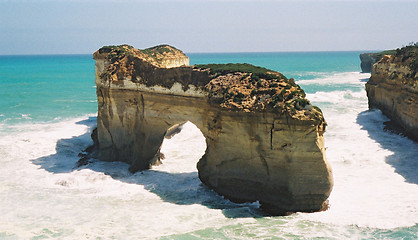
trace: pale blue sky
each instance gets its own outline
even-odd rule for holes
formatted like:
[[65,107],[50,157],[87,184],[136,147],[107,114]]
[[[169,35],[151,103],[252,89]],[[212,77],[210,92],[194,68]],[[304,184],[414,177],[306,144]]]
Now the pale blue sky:
[[187,52],[244,52],[267,51],[327,51],[350,50],[375,50],[396,48],[418,40],[418,1],[287,1],[108,1],[44,1],[16,0],[10,1],[0,0],[0,55],[21,54],[89,54],[104,45],[129,44],[139,48],[144,48],[163,43],[168,43]]

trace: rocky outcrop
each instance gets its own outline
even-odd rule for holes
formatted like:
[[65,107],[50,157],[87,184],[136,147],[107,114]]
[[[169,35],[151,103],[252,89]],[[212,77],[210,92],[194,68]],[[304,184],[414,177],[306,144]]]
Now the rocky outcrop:
[[[331,170],[326,160],[323,136],[326,124],[320,109],[311,105],[302,89],[292,79],[288,79],[281,74],[267,69],[246,64],[219,64],[187,66],[186,56],[180,51],[170,46],[158,46],[151,49],[140,50],[125,45],[104,47],[95,52],[93,56],[96,61],[96,79],[98,102],[98,128],[99,158],[108,161],[123,161],[129,163],[133,172],[150,168],[152,165],[161,163],[159,150],[165,135],[172,132],[173,128],[187,121],[194,123],[202,132],[206,139],[207,147],[206,152],[197,165],[199,176],[202,182],[219,193],[234,201],[241,202],[258,200],[266,210],[273,214],[297,211],[316,211],[323,210],[333,185]],[[170,61],[166,61],[167,52],[171,52]]]
[[361,65],[361,69],[363,73],[370,73],[372,69],[372,66],[381,59],[382,56],[377,56],[377,54],[375,53],[363,53],[361,54],[360,55]]
[[384,51],[375,53],[364,53],[360,54],[361,66],[362,72],[365,73],[371,73],[373,65],[379,61],[381,60],[384,55],[390,55],[394,54],[395,51],[393,50],[388,50]]
[[366,84],[366,89],[370,108],[378,108],[387,116],[404,129],[405,134],[418,142],[418,75],[417,71],[418,67],[418,45],[404,47],[404,48],[396,50],[395,55],[385,55],[379,62],[374,65],[370,79]]

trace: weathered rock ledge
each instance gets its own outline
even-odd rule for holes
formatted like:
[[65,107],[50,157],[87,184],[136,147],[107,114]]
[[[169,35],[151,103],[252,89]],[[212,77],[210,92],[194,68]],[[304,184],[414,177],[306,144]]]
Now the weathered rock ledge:
[[417,141],[418,141],[418,75],[417,71],[418,67],[418,45],[414,45],[395,50],[394,55],[385,55],[379,62],[374,65],[370,79],[366,84],[366,89],[370,108],[379,108],[382,112],[403,129],[406,135]]
[[98,102],[98,132],[99,158],[106,161],[123,161],[129,163],[133,172],[150,168],[152,165],[161,163],[159,151],[165,135],[171,128],[188,121],[194,123],[202,132],[206,139],[207,147],[206,152],[197,165],[199,176],[202,182],[219,193],[234,201],[241,202],[258,200],[267,211],[273,214],[298,211],[318,211],[324,209],[333,185],[331,170],[325,158],[324,135],[326,123],[319,108],[312,106],[305,96],[304,92],[294,81],[277,72],[247,64],[200,65],[188,66],[188,58],[179,50],[167,45],[159,46],[150,49],[138,50],[127,45],[102,47],[92,55],[96,61],[96,79]]
[[387,50],[385,51],[373,53],[363,53],[359,55],[361,62],[361,68],[363,73],[371,73],[373,66],[376,63],[381,60],[383,56],[387,55],[391,55],[395,53],[395,50]]

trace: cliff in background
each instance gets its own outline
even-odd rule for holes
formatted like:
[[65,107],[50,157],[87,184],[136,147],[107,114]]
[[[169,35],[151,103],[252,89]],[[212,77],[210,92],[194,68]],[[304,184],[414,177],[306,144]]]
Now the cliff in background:
[[206,139],[207,147],[206,152],[197,165],[199,177],[204,184],[230,199],[238,202],[259,201],[264,209],[273,214],[281,214],[294,211],[318,211],[326,208],[326,201],[331,191],[333,183],[331,170],[325,158],[324,135],[326,123],[320,109],[311,105],[304,92],[294,81],[277,72],[247,64],[216,64],[188,66],[188,58],[180,51],[171,46],[165,45],[143,50],[138,50],[128,45],[103,47],[92,55],[96,61],[96,79],[98,102],[98,122],[97,128],[99,151],[99,158],[106,161],[123,161],[129,163],[133,172],[150,168],[153,164],[161,164],[160,148],[166,133],[187,121],[194,123],[202,132]]
[[386,50],[388,51],[384,51],[375,53],[364,53],[360,54],[361,66],[362,72],[365,73],[371,73],[373,65],[379,61],[381,60],[384,55],[391,55],[395,53],[395,50]]
[[384,55],[381,60],[373,66],[372,73],[370,79],[366,84],[366,89],[370,108],[379,108],[383,113],[400,126],[402,127],[406,135],[407,135],[418,142],[418,65],[418,45],[414,45],[395,50],[394,55]]

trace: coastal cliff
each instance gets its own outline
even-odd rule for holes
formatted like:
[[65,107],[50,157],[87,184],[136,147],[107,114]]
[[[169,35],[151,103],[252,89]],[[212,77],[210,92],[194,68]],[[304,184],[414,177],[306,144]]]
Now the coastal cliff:
[[363,73],[371,73],[372,71],[373,65],[382,59],[383,56],[387,55],[391,55],[395,53],[395,50],[388,50],[384,51],[375,53],[363,53],[359,55],[361,62],[361,68]]
[[277,72],[247,64],[215,64],[188,66],[188,58],[179,50],[167,45],[163,45],[143,50],[139,50],[127,45],[102,47],[92,55],[96,61],[96,79],[98,103],[98,119],[97,128],[99,152],[99,158],[106,161],[123,161],[129,163],[131,172],[148,169],[153,165],[162,163],[159,151],[165,135],[174,128],[188,121],[196,125],[202,132],[206,139],[207,147],[206,152],[197,165],[199,176],[202,182],[220,194],[236,202],[259,201],[264,209],[272,214],[283,214],[287,212],[324,210],[333,185],[332,172],[325,158],[324,137],[326,123],[320,109],[311,105],[302,89],[292,80]]
[[373,65],[380,60],[382,56],[377,55],[377,53],[364,53],[360,54],[361,65],[362,73],[371,73]]
[[370,79],[366,84],[366,89],[370,108],[379,108],[382,112],[403,129],[406,135],[417,141],[418,141],[418,75],[417,71],[418,67],[418,45],[412,45],[396,50],[393,55],[384,55],[380,61],[374,65]]

